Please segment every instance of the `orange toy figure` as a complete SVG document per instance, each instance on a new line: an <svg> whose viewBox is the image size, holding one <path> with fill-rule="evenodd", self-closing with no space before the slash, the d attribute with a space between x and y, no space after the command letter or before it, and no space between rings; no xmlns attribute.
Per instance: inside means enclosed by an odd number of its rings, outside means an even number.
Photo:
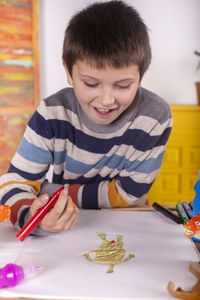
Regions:
<svg viewBox="0 0 200 300"><path fill-rule="evenodd" d="M8 205L4 205L0 204L0 222L4 221L6 222L10 220L10 215L11 211L9 206Z"/></svg>
<svg viewBox="0 0 200 300"><path fill-rule="evenodd" d="M188 220L186 224L184 226L184 233L187 238L191 238L194 237L198 239L200 239L200 214L199 212L197 216L193 216L192 219Z"/></svg>
<svg viewBox="0 0 200 300"><path fill-rule="evenodd" d="M173 282L169 282L167 288L171 296L172 296L179 299L186 300L199 300L200 298L200 270L197 269L194 265L195 264L190 264L189 269L192 274L196 277L198 281L197 282L191 290L192 291L186 291L182 290L179 286L175 291L174 287L174 283Z"/></svg>

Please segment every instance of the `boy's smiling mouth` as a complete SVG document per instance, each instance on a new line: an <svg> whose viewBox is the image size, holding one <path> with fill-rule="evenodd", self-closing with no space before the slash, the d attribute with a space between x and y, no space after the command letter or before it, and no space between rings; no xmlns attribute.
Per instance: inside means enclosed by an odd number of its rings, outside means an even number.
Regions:
<svg viewBox="0 0 200 300"><path fill-rule="evenodd" d="M96 108L97 111L104 113L105 112L106 113L110 111L110 109L106 109Z"/></svg>
<svg viewBox="0 0 200 300"><path fill-rule="evenodd" d="M115 109L116 111L116 108L112 109L106 109L94 107L95 112L97 113L99 117L104 118L108 118Z"/></svg>

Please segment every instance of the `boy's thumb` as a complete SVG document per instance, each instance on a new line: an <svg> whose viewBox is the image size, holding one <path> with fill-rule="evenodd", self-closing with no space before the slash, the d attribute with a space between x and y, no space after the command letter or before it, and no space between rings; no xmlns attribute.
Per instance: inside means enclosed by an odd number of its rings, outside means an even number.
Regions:
<svg viewBox="0 0 200 300"><path fill-rule="evenodd" d="M44 194L35 199L32 205L31 204L31 208L30 211L32 217L35 213L36 213L38 209L42 207L47 203L49 199L49 195L48 194Z"/></svg>

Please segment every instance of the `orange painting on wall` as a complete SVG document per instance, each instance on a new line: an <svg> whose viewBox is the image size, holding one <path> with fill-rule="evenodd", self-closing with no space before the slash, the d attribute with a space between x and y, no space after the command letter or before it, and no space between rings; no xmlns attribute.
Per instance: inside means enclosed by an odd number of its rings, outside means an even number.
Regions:
<svg viewBox="0 0 200 300"><path fill-rule="evenodd" d="M27 123L29 119L39 102L39 93L38 38L38 0L0 0L0 175L6 172L8 168L10 160L15 152L23 134Z"/></svg>
<svg viewBox="0 0 200 300"><path fill-rule="evenodd" d="M0 168L1 174L2 172L7 170L10 163L11 156L10 155L14 153L18 144L19 144L22 135L25 129L27 122L29 118L29 114L19 115L7 115L3 114L5 115L0 115L0 150L1 155L0 156Z"/></svg>

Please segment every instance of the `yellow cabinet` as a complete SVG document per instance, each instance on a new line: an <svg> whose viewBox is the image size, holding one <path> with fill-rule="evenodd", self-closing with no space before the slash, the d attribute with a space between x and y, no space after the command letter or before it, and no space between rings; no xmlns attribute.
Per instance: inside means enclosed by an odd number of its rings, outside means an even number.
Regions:
<svg viewBox="0 0 200 300"><path fill-rule="evenodd" d="M195 195L194 188L194 184L196 183L198 176L198 170L200 170L200 106L190 106L172 105L171 108L173 116L173 125L172 132L167 145L166 152L161 170L150 191L148 194L149 203L151 204L155 201L165 205L174 205L179 202L185 201L189 202L192 201Z"/></svg>

